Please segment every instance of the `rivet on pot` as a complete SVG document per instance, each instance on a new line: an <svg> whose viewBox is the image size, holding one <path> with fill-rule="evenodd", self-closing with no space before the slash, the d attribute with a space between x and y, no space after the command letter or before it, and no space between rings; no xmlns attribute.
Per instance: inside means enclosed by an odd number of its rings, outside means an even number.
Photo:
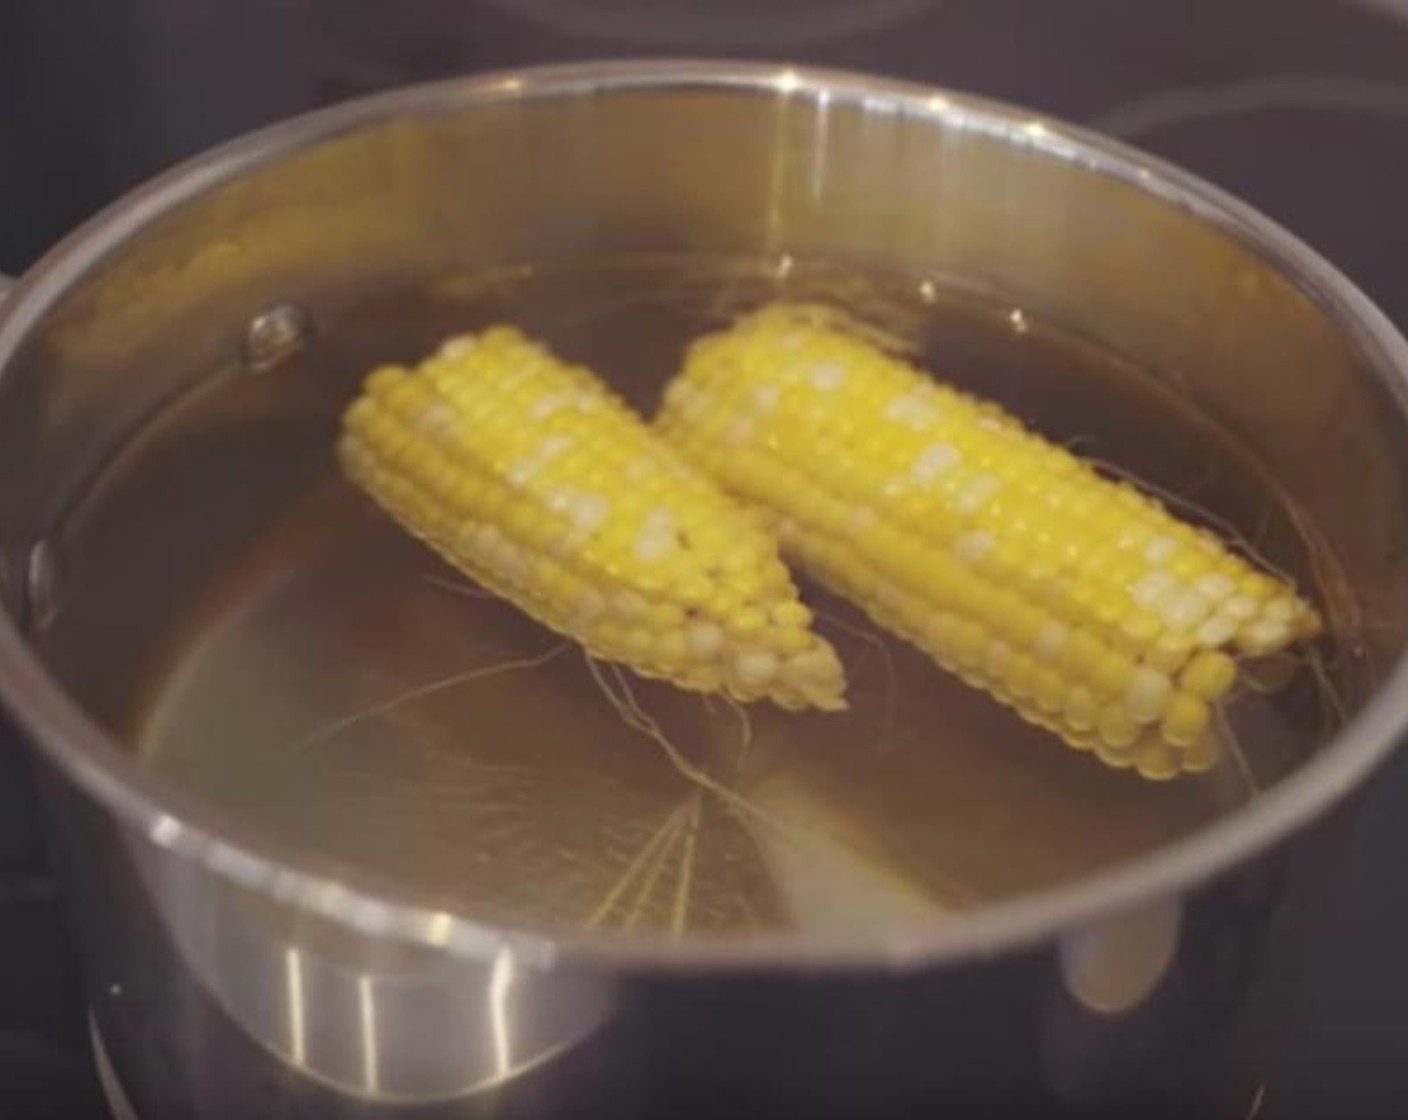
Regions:
<svg viewBox="0 0 1408 1120"><path fill-rule="evenodd" d="M293 303L283 303L272 307L253 318L247 326L244 341L244 357L246 365L252 372L264 372L280 364L302 349L313 335L315 322L307 310Z"/></svg>
<svg viewBox="0 0 1408 1120"><path fill-rule="evenodd" d="M29 553L25 567L24 592L24 612L26 624L30 627L37 628L46 624L56 609L61 589L61 574L55 547L47 540L41 540L33 546Z"/></svg>
<svg viewBox="0 0 1408 1120"><path fill-rule="evenodd" d="M1135 1007L1153 992L1174 959L1182 924L1182 910L1178 900L1164 900L1108 917L1063 938L1058 949L1062 979L1071 997L1088 1010L1103 1015L1123 1014Z"/></svg>

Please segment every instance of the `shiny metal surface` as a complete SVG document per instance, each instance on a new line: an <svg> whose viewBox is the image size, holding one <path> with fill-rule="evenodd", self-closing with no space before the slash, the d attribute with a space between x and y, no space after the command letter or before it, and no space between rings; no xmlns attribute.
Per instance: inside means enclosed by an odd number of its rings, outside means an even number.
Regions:
<svg viewBox="0 0 1408 1120"><path fill-rule="evenodd" d="M546 1058L545 1074L620 1026L644 998L659 1024L687 1014L707 973L725 994L709 1022L749 1015L753 980L779 986L761 1021L783 1024L859 969L923 990L937 1008L1007 972L1058 989L1062 1023L1074 998L1105 1014L1154 1004L1199 972L1209 934L1200 922L1167 922L1166 900L1253 856L1324 811L1390 749L1408 711L1399 651L1408 625L1404 343L1351 286L1294 240L1215 191L1140 156L1050 121L949 94L865 79L773 68L645 64L557 69L410 91L322 113L227 147L143 190L59 249L30 276L0 320L0 548L14 559L49 541L62 575L55 609L99 577L74 545L97 478L160 408L243 367L247 324L275 303L303 306L320 326L316 347L348 377L405 347L392 319L375 345L354 342L362 312L387 297L504 267L566 263L602 253L685 252L850 260L963 281L1164 371L1169 387L1249 448L1334 551L1344 577L1336 612L1367 617L1363 653L1386 670L1386 683L1331 746L1245 809L1098 875L954 915L911 914L882 928L673 939L507 928L401 883L270 838L133 761L102 726L143 682L137 658L69 647L42 665L12 623L0 627L4 690L55 774L50 788L96 981L159 991L144 1007L125 994L96 1009L134 1096L200 1098L208 1116L242 1115L210 1089L267 1060L302 1071L274 1095L289 1116L308 1093L430 1102L456 1116L454 1097ZM108 597L101 635L131 634L130 619L186 637L171 650L178 666L204 633L193 588L274 519L298 525L295 484L286 503L225 501L160 555L162 596ZM324 390L285 385L288 424L260 429L261 461L282 459L284 483L317 479L323 447L305 437L326 419ZM160 1087L142 1026L185 1055L181 1085ZM524 1049L495 1024L512 992ZM1253 915L1228 931L1258 944L1264 922ZM1062 980L1050 946L1063 938L1071 979ZM274 387L296 362L256 380ZM721 1043L719 1063L746 1060Z"/></svg>
<svg viewBox="0 0 1408 1120"><path fill-rule="evenodd" d="M143 885L155 903L181 962L214 997L223 1012L289 1068L344 1095L384 1105L420 1105L490 1091L518 1079L594 1032L612 1014L613 988L607 977L558 970L550 974L521 968L511 949L505 948L485 963L456 959L436 950L386 941L371 944L335 925L304 919L245 890L210 890L198 865L165 855L153 860L144 840L127 837Z"/></svg>

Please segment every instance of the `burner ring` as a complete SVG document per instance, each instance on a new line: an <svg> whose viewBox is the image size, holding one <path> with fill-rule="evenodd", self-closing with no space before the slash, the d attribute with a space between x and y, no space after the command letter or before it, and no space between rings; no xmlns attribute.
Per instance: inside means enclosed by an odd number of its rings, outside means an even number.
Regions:
<svg viewBox="0 0 1408 1120"><path fill-rule="evenodd" d="M712 49L746 47L772 49L811 46L846 37L886 30L937 6L943 0L712 0L707 6L684 0L488 0L492 5L555 31L583 37L601 38L652 46L694 46Z"/></svg>
<svg viewBox="0 0 1408 1120"><path fill-rule="evenodd" d="M100 1088L113 1120L140 1120L113 1066L104 1044L95 1018L90 1011L88 1018L88 1030L91 1048Z"/></svg>

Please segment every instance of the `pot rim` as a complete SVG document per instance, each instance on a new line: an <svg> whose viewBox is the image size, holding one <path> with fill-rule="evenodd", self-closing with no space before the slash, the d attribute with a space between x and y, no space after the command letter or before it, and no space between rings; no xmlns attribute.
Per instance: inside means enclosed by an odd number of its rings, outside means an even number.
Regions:
<svg viewBox="0 0 1408 1120"><path fill-rule="evenodd" d="M1392 752L1408 719L1408 657L1399 657L1371 699L1315 757L1253 802L1186 836L1090 876L983 906L969 913L865 937L779 931L735 937L547 933L504 928L444 909L402 887L327 857L293 851L140 765L70 697L31 651L10 613L0 611L0 696L39 752L75 783L153 845L243 887L372 935L437 946L482 960L507 951L523 964L596 966L628 971L884 969L959 962L1026 947L1103 917L1181 893L1262 852L1320 816L1352 790ZM634 90L709 89L777 97L825 98L875 111L941 120L950 128L981 132L1127 184L1235 238L1303 292L1359 348L1404 412L1408 414L1408 345L1380 310L1331 264L1280 226L1218 188L1157 158L1074 125L988 98L858 73L766 63L663 59L539 66L406 87L303 114L221 145L157 177L114 203L53 247L0 305L0 377L32 328L89 268L176 206L263 165L348 133L408 115L433 116L500 101L551 99Z"/></svg>

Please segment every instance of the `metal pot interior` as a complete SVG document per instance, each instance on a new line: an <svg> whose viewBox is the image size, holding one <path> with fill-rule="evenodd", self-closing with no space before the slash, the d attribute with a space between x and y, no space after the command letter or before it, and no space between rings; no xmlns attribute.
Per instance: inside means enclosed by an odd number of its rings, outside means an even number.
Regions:
<svg viewBox="0 0 1408 1120"><path fill-rule="evenodd" d="M1235 214L1018 114L854 83L757 73L739 82L644 82L639 72L570 73L412 94L254 141L152 191L34 285L27 333L0 382L0 520L33 646L65 688L151 772L282 848L364 873L392 894L496 924L567 935L586 930L727 937L791 930L874 938L1093 876L1244 812L1328 746L1400 651L1408 622L1401 375L1349 317L1332 278L1288 274L1300 251L1258 244ZM841 717L749 711L639 683L634 698L716 785L703 786L622 721L576 650L465 583L389 525L338 477L331 453L340 411L369 367L419 358L447 334L507 318L593 366L648 411L689 337L776 293L836 300L918 341L932 369L1000 400L1053 438L1076 443L1235 529L1267 559L1318 590L1333 634L1277 695L1250 695L1229 714L1236 747L1216 773L1157 785L1106 768L1013 718L811 588L853 677L853 711Z"/></svg>

